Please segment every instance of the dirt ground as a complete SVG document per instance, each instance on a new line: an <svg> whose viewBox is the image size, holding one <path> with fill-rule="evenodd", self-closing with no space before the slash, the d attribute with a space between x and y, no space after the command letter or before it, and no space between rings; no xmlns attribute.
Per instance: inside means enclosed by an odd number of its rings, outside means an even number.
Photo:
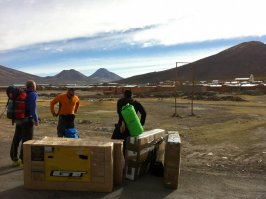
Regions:
<svg viewBox="0 0 266 199"><path fill-rule="evenodd" d="M9 156L9 150L14 130L10 121L3 116L0 121L0 198L117 198L144 198L148 197L159 198L259 198L266 198L266 103L266 96L241 96L245 101L241 102L229 101L215 101L195 100L193 106L194 116L191 116L191 100L179 98L175 107L174 98L141 98L137 99L144 105L147 112L146 130L160 128L170 131L174 130L180 133L182 143L181 156L181 168L179 188L174 190L164 188L161 178L149 174L136 181L125 180L122 187L116 187L112 193L93 193L83 192L26 190L23 186L23 173L21 169L11 167L11 162ZM116 110L116 98L90 98L84 90L77 95L86 97L82 98L81 106L76 119L76 126L81 137L99 136L110 137L117 119ZM41 120L41 125L35 128L34 139L38 139L47 136L56 136L56 130L57 118L53 118L49 111L49 105L50 97L39 92L40 96L38 100L38 110ZM0 93L0 114L4 109L6 98L4 93ZM181 117L171 117L175 112Z"/></svg>

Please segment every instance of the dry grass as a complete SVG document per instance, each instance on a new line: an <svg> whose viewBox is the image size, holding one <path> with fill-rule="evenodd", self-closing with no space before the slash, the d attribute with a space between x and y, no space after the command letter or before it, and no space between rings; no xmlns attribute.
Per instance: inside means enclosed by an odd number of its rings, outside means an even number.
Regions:
<svg viewBox="0 0 266 199"><path fill-rule="evenodd" d="M238 166L244 164L252 164L251 170L266 169L266 140L264 132L266 128L266 96L239 96L248 101L244 102L218 101L194 101L194 112L195 116L190 116L191 110L191 100L177 98L177 113L182 117L171 117L175 111L174 98L142 98L138 99L144 106L147 112L147 119L144 128L147 130L157 128L161 128L167 130L177 130L181 134L183 153L182 152L183 164L187 167L192 167L199 166L203 167L217 161L232 168L232 165ZM81 137L98 136L110 137L115 124L117 120L116 105L117 99L95 99L86 97L81 99L81 106L76 117L77 121L76 127L78 128ZM39 97L38 102L38 110L42 123L37 129L36 137L46 136L55 136L57 119L52 116L49 109L49 103L52 98L44 97ZM6 98L5 93L0 93L0 110L3 110L6 102ZM0 122L8 126L9 121L6 118L2 118ZM216 154L211 158L206 155L210 152ZM78 95L88 96L87 92L82 92ZM230 156L229 159L223 160L222 156Z"/></svg>

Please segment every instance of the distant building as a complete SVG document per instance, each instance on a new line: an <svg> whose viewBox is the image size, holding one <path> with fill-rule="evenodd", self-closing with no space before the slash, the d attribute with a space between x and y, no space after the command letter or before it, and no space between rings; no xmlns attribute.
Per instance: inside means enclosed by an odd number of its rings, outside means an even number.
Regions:
<svg viewBox="0 0 266 199"><path fill-rule="evenodd" d="M255 81L254 76L252 73L250 76L250 82L254 82Z"/></svg>
<svg viewBox="0 0 266 199"><path fill-rule="evenodd" d="M219 84L219 80L212 80L212 84Z"/></svg>
<svg viewBox="0 0 266 199"><path fill-rule="evenodd" d="M245 81L249 81L251 79L249 78L235 78L235 81L241 82Z"/></svg>
<svg viewBox="0 0 266 199"><path fill-rule="evenodd" d="M199 83L203 85L203 84L207 84L207 81L199 81Z"/></svg>
<svg viewBox="0 0 266 199"><path fill-rule="evenodd" d="M159 85L175 85L175 81L169 80L165 80L167 81L161 82L160 81Z"/></svg>
<svg viewBox="0 0 266 199"><path fill-rule="evenodd" d="M13 86L23 88L25 88L25 84L13 84Z"/></svg>
<svg viewBox="0 0 266 199"><path fill-rule="evenodd" d="M240 78L235 78L235 81L242 82L254 82L254 75L252 74L251 73L250 77Z"/></svg>

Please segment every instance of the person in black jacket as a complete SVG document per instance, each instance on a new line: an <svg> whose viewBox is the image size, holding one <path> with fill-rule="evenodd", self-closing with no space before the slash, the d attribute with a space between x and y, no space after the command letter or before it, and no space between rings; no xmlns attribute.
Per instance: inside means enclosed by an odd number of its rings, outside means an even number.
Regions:
<svg viewBox="0 0 266 199"><path fill-rule="evenodd" d="M134 108L137 114L140 113L141 116L140 121L141 125L144 126L146 118L146 112L144 108L141 104L141 103L136 100L132 98L132 94L131 90L125 90L124 93L124 97L119 99L117 102L117 111L119 118L118 123L118 127L121 127L123 122L124 124L126 124L125 123L121 113L122 109L122 107L129 103L129 104L133 105ZM125 129L121 132L119 132L123 134L121 135L122 139L124 139L124 151L125 149L126 141L128 136L130 136L129 130L128 129L125 125Z"/></svg>

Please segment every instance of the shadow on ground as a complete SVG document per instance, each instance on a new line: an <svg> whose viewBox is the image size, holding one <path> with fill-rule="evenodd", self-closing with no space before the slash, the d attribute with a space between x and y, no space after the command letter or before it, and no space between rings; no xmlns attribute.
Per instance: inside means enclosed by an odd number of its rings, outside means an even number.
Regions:
<svg viewBox="0 0 266 199"><path fill-rule="evenodd" d="M23 183L22 170L16 171L0 176L1 185L0 196L1 199L11 199L15 198L24 199L47 199L45 198L54 199L72 199L77 198L81 199L100 198L137 199L145 199L176 198L184 199L199 198L211 198L219 199L225 198L229 199L242 198L253 198L260 199L265 198L266 194L265 176L258 177L250 176L234 176L225 173L218 175L204 173L200 173L193 171L181 171L179 188L175 190L165 188L163 185L163 179L159 177L156 177L150 174L144 176L136 181L125 180L122 187L115 187L111 193L82 192L72 191L39 190L31 190L23 188ZM5 184L5 178L9 179L7 184Z"/></svg>
<svg viewBox="0 0 266 199"><path fill-rule="evenodd" d="M35 198L42 199L46 198L53 199L57 199L62 198L66 199L71 198L71 199L76 198L84 199L95 198L95 199L100 198L122 198L147 199L147 197L152 198L164 198L168 195L177 190L166 189L163 185L162 178L156 177L148 175L136 181L125 180L122 187L115 187L112 193L107 193L86 192L70 191L65 191L43 190L34 190L26 189L21 185L12 189L0 192L0 198L3 199L19 198L24 199L37 199Z"/></svg>

